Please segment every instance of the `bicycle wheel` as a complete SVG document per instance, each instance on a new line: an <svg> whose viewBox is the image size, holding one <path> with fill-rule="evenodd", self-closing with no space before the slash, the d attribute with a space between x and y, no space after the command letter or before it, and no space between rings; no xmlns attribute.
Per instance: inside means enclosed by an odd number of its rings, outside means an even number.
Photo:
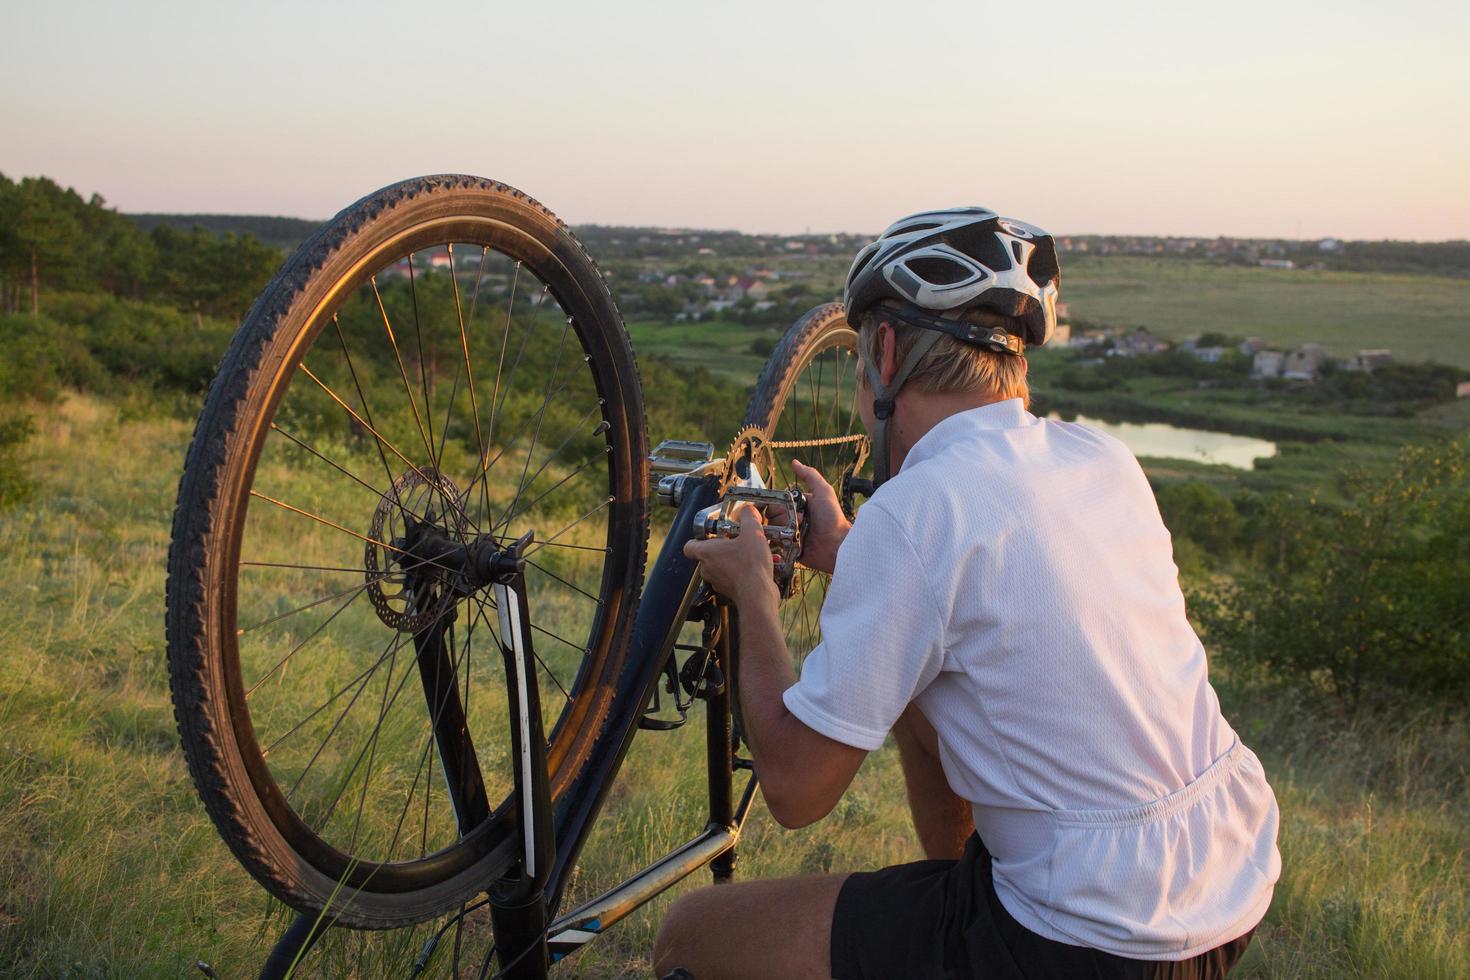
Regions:
<svg viewBox="0 0 1470 980"><path fill-rule="evenodd" d="M767 472L761 474L767 484L781 489L797 485L790 461L794 458L819 470L840 493L843 475L856 475L866 460L869 445L857 412L857 332L847 323L841 303L830 303L807 312L788 331L769 358L752 395L746 415L746 424L762 429L768 438ZM782 604L780 613L788 644L796 664L821 640L818 616L831 575L797 564L790 595Z"/></svg>
<svg viewBox="0 0 1470 980"><path fill-rule="evenodd" d="M489 588L467 585L416 543L501 545L533 530L526 571L554 799L568 789L603 733L640 592L647 534L647 436L636 368L625 329L601 275L569 231L544 207L506 185L471 177L436 175L392 185L351 205L299 248L257 300L232 341L198 420L179 490L169 562L167 606L168 659L176 717L192 777L220 834L245 867L280 900L356 927L385 928L421 921L456 907L507 869L514 852L508 712L494 606Z"/></svg>

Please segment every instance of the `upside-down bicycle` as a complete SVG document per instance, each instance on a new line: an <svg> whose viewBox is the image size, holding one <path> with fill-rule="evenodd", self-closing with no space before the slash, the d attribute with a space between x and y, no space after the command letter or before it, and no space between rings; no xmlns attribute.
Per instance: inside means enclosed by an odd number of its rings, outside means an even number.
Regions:
<svg viewBox="0 0 1470 980"><path fill-rule="evenodd" d="M803 507L788 464L797 450L832 483L859 491L868 444L856 425L856 337L838 303L814 308L791 328L767 362L729 452L718 458L711 443L668 440L649 453L641 385L626 330L603 277L566 227L541 205L506 185L467 176L433 176L394 184L351 205L298 248L254 304L225 355L197 424L179 491L168 570L168 658L176 716L191 774L213 822L244 868L299 916L266 964L266 975L290 973L325 927L396 928L490 904L499 976L536 977L667 887L706 864L725 881L758 786L752 764L739 755L735 617L702 583L681 548L691 536L732 532L730 506L743 500L785 516L767 526L793 656L813 647L825 577L798 564ZM681 726L697 700L706 705L709 812L689 841L591 902L561 911L567 881L636 731ZM667 530L645 583L645 555L653 517ZM493 970L489 951L474 967L481 977ZM688 623L698 627L698 642L680 642Z"/></svg>

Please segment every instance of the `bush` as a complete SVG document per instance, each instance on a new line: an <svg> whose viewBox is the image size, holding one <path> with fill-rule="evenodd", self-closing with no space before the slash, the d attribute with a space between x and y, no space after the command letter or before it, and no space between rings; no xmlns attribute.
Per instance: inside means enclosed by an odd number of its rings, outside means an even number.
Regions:
<svg viewBox="0 0 1470 980"><path fill-rule="evenodd" d="M0 510L8 509L28 499L33 489L32 484L24 471L20 454L25 442L34 433L34 426L29 416L17 416L0 422Z"/></svg>
<svg viewBox="0 0 1470 980"><path fill-rule="evenodd" d="M1454 444L1405 448L1388 474L1351 474L1347 504L1337 509L1284 496L1265 499L1251 523L1265 556L1263 565L1239 575L1229 588L1196 599L1192 607L1214 644L1264 675L1329 692L1351 711L1370 703L1392 703L1404 698L1463 703L1470 695L1470 605L1465 602L1464 587L1470 576L1470 446L1463 440Z"/></svg>

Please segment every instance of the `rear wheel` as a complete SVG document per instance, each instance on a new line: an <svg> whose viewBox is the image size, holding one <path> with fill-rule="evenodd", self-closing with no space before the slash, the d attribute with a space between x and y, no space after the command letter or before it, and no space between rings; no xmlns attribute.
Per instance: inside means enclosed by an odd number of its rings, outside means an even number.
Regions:
<svg viewBox="0 0 1470 980"><path fill-rule="evenodd" d="M534 531L526 570L554 799L570 788L604 731L617 678L624 666L642 577L647 531L646 430L636 368L622 321L596 267L556 217L515 189L477 178L450 176L409 180L363 198L302 245L267 287L237 332L199 419L180 488L169 561L168 612L169 665L176 715L191 773L219 832L248 870L282 901L353 926L379 928L418 922L455 908L506 869L514 854L508 710L493 598L436 559L446 545L498 547Z"/></svg>
<svg viewBox="0 0 1470 980"><path fill-rule="evenodd" d="M746 425L760 428L767 436L765 458L767 472L761 474L767 485L784 489L798 484L790 462L795 459L818 470L841 493L843 477L860 472L868 456L868 442L858 415L857 333L847 322L842 304L832 302L809 311L792 326L769 357L747 408ZM819 614L831 575L797 564L790 596L782 603L780 613L789 649L798 668L802 658L820 641Z"/></svg>

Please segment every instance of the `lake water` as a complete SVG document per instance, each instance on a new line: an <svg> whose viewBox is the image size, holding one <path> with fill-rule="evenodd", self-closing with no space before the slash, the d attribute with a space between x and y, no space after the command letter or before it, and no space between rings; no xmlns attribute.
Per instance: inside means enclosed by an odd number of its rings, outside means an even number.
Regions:
<svg viewBox="0 0 1470 980"><path fill-rule="evenodd" d="M1210 431L1180 428L1162 423L1112 423L1079 415L1073 420L1113 436L1125 444L1135 455L1190 460L1253 470L1255 460L1276 455L1278 446L1273 442L1260 439ZM1059 415L1052 413L1049 418L1060 419Z"/></svg>

